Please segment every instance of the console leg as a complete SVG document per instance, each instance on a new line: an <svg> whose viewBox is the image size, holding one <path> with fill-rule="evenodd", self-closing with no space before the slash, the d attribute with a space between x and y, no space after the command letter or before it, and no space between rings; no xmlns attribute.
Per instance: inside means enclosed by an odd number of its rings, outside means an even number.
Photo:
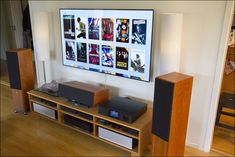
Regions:
<svg viewBox="0 0 235 157"><path fill-rule="evenodd" d="M139 157L141 155L139 153L131 152L131 157Z"/></svg>
<svg viewBox="0 0 235 157"><path fill-rule="evenodd" d="M13 111L16 113L20 113L26 115L27 115L27 112L26 111L22 111L17 110Z"/></svg>

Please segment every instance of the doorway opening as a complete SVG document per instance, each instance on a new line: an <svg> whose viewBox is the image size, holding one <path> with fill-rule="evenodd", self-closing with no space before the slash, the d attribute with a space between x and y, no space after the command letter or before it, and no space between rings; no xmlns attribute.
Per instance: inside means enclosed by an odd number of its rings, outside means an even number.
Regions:
<svg viewBox="0 0 235 157"><path fill-rule="evenodd" d="M213 140L212 145L212 150L221 153L225 154L229 156L234 156L235 154L235 100L234 102L235 96L235 44L234 40L235 36L235 14L234 12L232 25L228 44L228 48L226 58L224 72L221 89L220 91L220 95L217 114L215 127L214 130Z"/></svg>

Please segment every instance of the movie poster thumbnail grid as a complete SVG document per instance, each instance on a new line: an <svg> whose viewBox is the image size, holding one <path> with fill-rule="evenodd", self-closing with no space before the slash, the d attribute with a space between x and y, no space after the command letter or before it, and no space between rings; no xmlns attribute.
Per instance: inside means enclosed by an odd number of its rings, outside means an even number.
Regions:
<svg viewBox="0 0 235 157"><path fill-rule="evenodd" d="M66 39L75 39L75 33L76 35L76 39L85 39L96 40L109 41L125 43L137 44L142 45L146 45L146 40L147 20L145 19L132 19L132 24L130 24L130 19L121 18L117 18L116 20L112 18L105 18L87 17L89 18L83 17L76 17L76 19L75 20L75 15L63 15L64 37ZM132 31L130 34L130 25L132 25ZM114 35L114 29L116 29L116 35ZM116 28L114 28L114 27L116 23ZM86 31L87 33L88 31L88 37L87 35ZM101 30L101 35L100 32L100 28Z"/></svg>
<svg viewBox="0 0 235 157"><path fill-rule="evenodd" d="M76 61L75 60L75 42L71 41L65 41L65 46L66 56L66 60Z"/></svg>
<svg viewBox="0 0 235 157"><path fill-rule="evenodd" d="M136 49L132 49L125 47L115 47L108 45L101 45L88 43L78 42L69 41L65 41L66 48L66 60L74 61L91 64L96 65L100 65L113 68L115 63L115 65L116 69L129 70L134 72L143 73L144 73L145 69L145 50ZM76 58L75 55L75 45L76 47ZM130 67L129 64L129 57L130 59Z"/></svg>
<svg viewBox="0 0 235 157"><path fill-rule="evenodd" d="M102 18L102 40L107 41L113 41L114 31L114 20L111 18Z"/></svg>
<svg viewBox="0 0 235 157"><path fill-rule="evenodd" d="M69 39L75 39L75 16L73 15L63 15L64 32L64 38Z"/></svg>
<svg viewBox="0 0 235 157"><path fill-rule="evenodd" d="M138 44L145 45L146 43L146 34L147 20L141 19L133 19L132 22L132 43L134 44Z"/></svg>
<svg viewBox="0 0 235 157"><path fill-rule="evenodd" d="M128 71L129 70L136 73L145 73L145 56L146 58L145 50L131 48L127 46L127 47L116 46L99 44L88 43L88 42L79 40L79 39L96 40L133 44L146 45L146 38L147 20L145 19L110 18L84 17L75 17L75 15L63 15L63 23L66 55L65 59L69 61L75 61L92 65L100 65L106 67L114 68ZM107 73L111 73L117 75L121 75L124 77L136 77L118 73L110 71L104 71ZM96 71L99 69L89 69L90 70Z"/></svg>
<svg viewBox="0 0 235 157"><path fill-rule="evenodd" d="M120 19L116 19L116 25L117 23L116 32L116 41L118 42L129 43L129 19L122 19L118 18Z"/></svg>
<svg viewBox="0 0 235 157"><path fill-rule="evenodd" d="M77 17L76 22L76 31L77 37L76 35L77 39L81 38L86 39L87 37L86 36L86 32L87 24L86 26L87 22L87 18L81 17Z"/></svg>
<svg viewBox="0 0 235 157"><path fill-rule="evenodd" d="M106 45L102 45L102 66L113 67L114 63L114 48L111 46Z"/></svg>
<svg viewBox="0 0 235 157"><path fill-rule="evenodd" d="M89 59L89 64L99 65L100 63L100 54L99 56L100 53L99 48L100 50L99 45L95 44L88 44Z"/></svg>

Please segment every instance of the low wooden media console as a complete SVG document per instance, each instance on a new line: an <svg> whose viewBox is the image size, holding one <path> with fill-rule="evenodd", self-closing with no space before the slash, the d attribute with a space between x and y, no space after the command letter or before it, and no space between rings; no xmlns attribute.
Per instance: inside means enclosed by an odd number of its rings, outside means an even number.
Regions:
<svg viewBox="0 0 235 157"><path fill-rule="evenodd" d="M106 116L104 116L98 113L98 107L85 108L76 106L70 103L64 98L51 96L45 93L40 92L35 90L28 91L30 106L30 110L34 113L54 121L58 123L68 127L74 129L87 135L108 143L115 146L130 152L132 156L139 156L143 155L144 151L148 146L150 144L151 132L152 108L148 106L147 112L146 112L139 118L133 123L128 123ZM111 142L99 137L99 128L106 129L106 130L114 132L122 136L134 139L137 144L133 149L129 149L112 142ZM65 123L65 118L69 116L82 122L92 125L92 131L87 131L77 127L69 125ZM54 114L51 116L46 116L35 111L36 107L50 109L48 110ZM126 131L127 130L131 130L132 133ZM106 122L105 124L102 122Z"/></svg>

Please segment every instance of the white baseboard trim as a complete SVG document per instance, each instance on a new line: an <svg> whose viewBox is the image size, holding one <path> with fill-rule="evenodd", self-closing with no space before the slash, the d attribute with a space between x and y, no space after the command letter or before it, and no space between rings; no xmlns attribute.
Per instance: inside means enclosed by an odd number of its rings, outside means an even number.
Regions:
<svg viewBox="0 0 235 157"><path fill-rule="evenodd" d="M199 145L195 143L190 142L186 142L186 146L188 146L199 150L203 151Z"/></svg>

